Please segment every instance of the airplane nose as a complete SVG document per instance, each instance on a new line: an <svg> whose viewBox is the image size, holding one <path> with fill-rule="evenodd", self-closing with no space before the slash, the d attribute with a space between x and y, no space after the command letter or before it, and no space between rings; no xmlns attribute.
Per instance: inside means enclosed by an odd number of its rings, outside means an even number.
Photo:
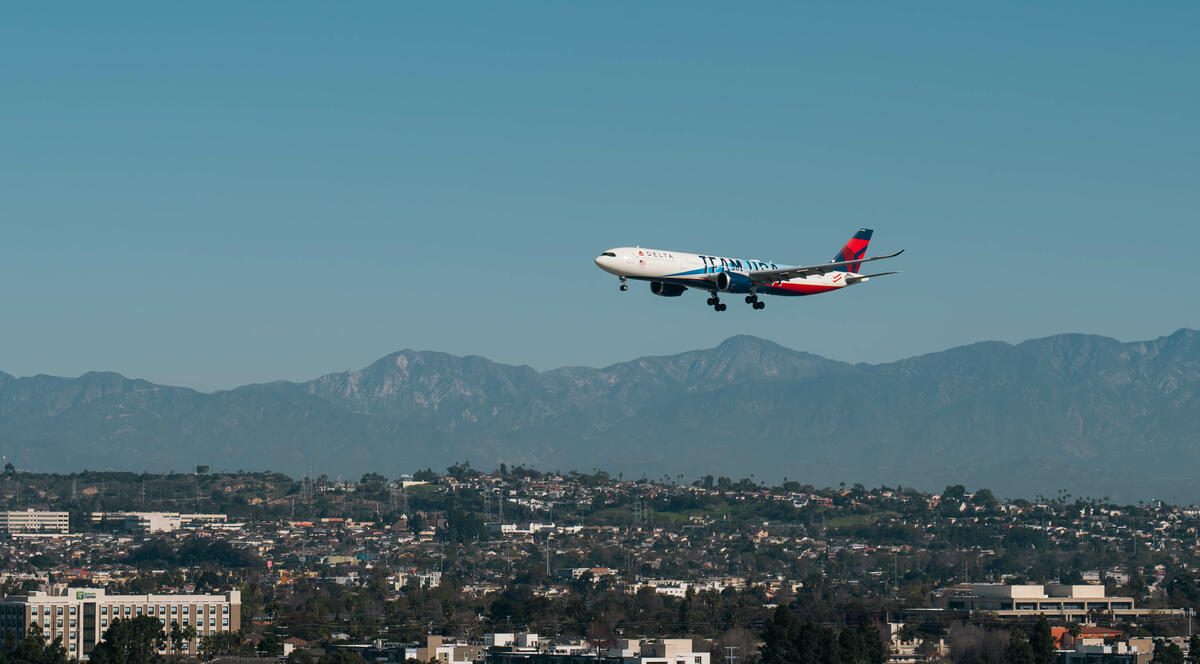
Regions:
<svg viewBox="0 0 1200 664"><path fill-rule="evenodd" d="M599 268L607 272L613 273L617 260L613 255L602 254L594 259L594 261Z"/></svg>

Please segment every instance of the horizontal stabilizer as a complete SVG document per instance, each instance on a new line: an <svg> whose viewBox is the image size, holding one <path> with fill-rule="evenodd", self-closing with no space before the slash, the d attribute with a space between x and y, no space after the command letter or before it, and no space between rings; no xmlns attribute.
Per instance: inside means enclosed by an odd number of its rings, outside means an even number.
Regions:
<svg viewBox="0 0 1200 664"><path fill-rule="evenodd" d="M877 277L901 273L901 271L891 271L865 275L858 275L847 277L846 281L848 285L851 285L864 282L873 277Z"/></svg>

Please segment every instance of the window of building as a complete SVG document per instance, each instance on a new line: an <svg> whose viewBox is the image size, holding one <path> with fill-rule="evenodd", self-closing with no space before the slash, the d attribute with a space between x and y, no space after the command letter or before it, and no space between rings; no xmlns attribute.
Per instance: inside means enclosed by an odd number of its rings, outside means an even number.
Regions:
<svg viewBox="0 0 1200 664"><path fill-rule="evenodd" d="M131 615L132 611L132 607L128 605L124 607L124 614L127 616Z"/></svg>
<svg viewBox="0 0 1200 664"><path fill-rule="evenodd" d="M186 627L189 626L189 618L183 618L182 623L182 627Z"/></svg>
<svg viewBox="0 0 1200 664"><path fill-rule="evenodd" d="M77 610L77 606L71 606L69 611L70 615L76 615Z"/></svg>
<svg viewBox="0 0 1200 664"><path fill-rule="evenodd" d="M171 606L170 609L170 614L175 616L178 612L178 607L176 606Z"/></svg>
<svg viewBox="0 0 1200 664"><path fill-rule="evenodd" d="M223 618L222 621L222 626L227 627L228 627L230 623L228 618Z"/></svg>
<svg viewBox="0 0 1200 664"><path fill-rule="evenodd" d="M143 613L143 608L142 606L138 606L137 608L136 606L136 615L140 617Z"/></svg>
<svg viewBox="0 0 1200 664"><path fill-rule="evenodd" d="M63 621L62 619L59 619L56 621L58 629L63 627Z"/></svg>
<svg viewBox="0 0 1200 664"><path fill-rule="evenodd" d="M69 626L72 627L76 627L76 619L73 618L69 620Z"/></svg>
<svg viewBox="0 0 1200 664"><path fill-rule="evenodd" d="M209 621L209 626L211 627L216 625L216 621L215 618L210 618Z"/></svg>
<svg viewBox="0 0 1200 664"><path fill-rule="evenodd" d="M57 606L56 609L56 615L63 615L64 611L62 606Z"/></svg>
<svg viewBox="0 0 1200 664"><path fill-rule="evenodd" d="M74 640L76 637L76 632L72 631L69 634L69 639Z"/></svg>
<svg viewBox="0 0 1200 664"><path fill-rule="evenodd" d="M222 607L222 613L225 614L229 614L230 610L230 606L226 605Z"/></svg>
<svg viewBox="0 0 1200 664"><path fill-rule="evenodd" d="M106 606L102 606L100 611L101 615L108 615L108 607Z"/></svg>
<svg viewBox="0 0 1200 664"><path fill-rule="evenodd" d="M107 618L103 618L102 620L101 618L101 627L107 627L108 623L108 619Z"/></svg>

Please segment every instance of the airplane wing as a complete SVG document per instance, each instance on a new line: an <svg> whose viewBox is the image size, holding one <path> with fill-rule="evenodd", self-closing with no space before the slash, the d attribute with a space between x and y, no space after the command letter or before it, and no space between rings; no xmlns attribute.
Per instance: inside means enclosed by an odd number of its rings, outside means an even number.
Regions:
<svg viewBox="0 0 1200 664"><path fill-rule="evenodd" d="M755 286L782 281L805 276L825 274L838 268L856 264L892 258L901 254L905 250L901 250L892 254L860 259L804 266L798 266L769 270L750 271L745 274Z"/></svg>

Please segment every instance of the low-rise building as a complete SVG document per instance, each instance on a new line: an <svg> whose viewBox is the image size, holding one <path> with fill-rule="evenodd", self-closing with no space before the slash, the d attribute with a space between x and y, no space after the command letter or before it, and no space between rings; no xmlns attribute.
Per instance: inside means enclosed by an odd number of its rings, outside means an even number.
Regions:
<svg viewBox="0 0 1200 664"><path fill-rule="evenodd" d="M156 533L173 532L184 528L199 528L224 524L227 522L227 515L221 514L162 512L92 512L91 522L101 524L120 524L127 532Z"/></svg>
<svg viewBox="0 0 1200 664"><path fill-rule="evenodd" d="M486 664L710 664L710 653L706 651L696 651L690 639L618 639L615 648L603 650L586 650L581 647L562 647L540 643L537 634L491 634L484 640L489 646L484 660Z"/></svg>
<svg viewBox="0 0 1200 664"><path fill-rule="evenodd" d="M1089 615L1103 614L1118 620L1127 621L1150 615L1184 615L1180 609L1136 609L1133 597L1106 595L1105 587L1098 585L1071 585L1055 584L1033 585L983 584L959 584L942 593L946 608L953 610L992 612L1001 617L1022 617L1042 615L1069 621L1086 621Z"/></svg>
<svg viewBox="0 0 1200 664"><path fill-rule="evenodd" d="M484 646L451 641L444 636L432 635L427 635L425 646L416 648L415 658L423 662L437 662L441 664L469 664L481 658L484 650Z"/></svg>

